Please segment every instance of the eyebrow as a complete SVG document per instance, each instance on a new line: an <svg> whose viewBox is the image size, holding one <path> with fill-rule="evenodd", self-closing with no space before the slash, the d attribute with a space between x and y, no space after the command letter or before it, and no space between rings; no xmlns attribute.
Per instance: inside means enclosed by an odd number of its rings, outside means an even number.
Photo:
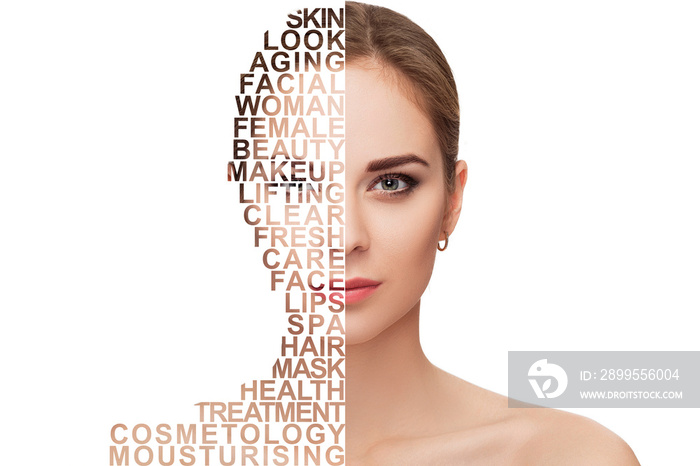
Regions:
<svg viewBox="0 0 700 466"><path fill-rule="evenodd" d="M429 167L428 162L414 154L407 154L409 155L404 155L388 157L372 161L367 165L366 172L370 172L381 171L393 168L399 166L413 163L417 163Z"/></svg>

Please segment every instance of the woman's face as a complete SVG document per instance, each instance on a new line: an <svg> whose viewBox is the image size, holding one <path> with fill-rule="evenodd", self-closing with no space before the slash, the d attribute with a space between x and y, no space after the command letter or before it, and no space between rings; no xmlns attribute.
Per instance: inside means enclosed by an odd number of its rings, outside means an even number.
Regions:
<svg viewBox="0 0 700 466"><path fill-rule="evenodd" d="M444 183L441 151L430 121L407 96L393 71L384 69L350 65L346 70L346 113L347 135L346 158L346 344L353 345L370 340L398 321L417 305L429 281L434 263L437 243L444 235L444 229L451 233L456 218L451 214L454 195L448 196Z"/></svg>

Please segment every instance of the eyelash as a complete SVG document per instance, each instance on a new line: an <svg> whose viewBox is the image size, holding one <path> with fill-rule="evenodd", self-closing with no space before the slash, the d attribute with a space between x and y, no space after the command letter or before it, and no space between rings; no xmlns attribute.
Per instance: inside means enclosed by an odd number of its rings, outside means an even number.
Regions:
<svg viewBox="0 0 700 466"><path fill-rule="evenodd" d="M391 173L385 174L379 176L370 183L368 191L380 191L382 196L389 196L391 197L408 195L410 193L418 186L419 182L412 177L408 175L400 173ZM394 191L378 189L373 188L384 180L397 180L405 182L408 186Z"/></svg>

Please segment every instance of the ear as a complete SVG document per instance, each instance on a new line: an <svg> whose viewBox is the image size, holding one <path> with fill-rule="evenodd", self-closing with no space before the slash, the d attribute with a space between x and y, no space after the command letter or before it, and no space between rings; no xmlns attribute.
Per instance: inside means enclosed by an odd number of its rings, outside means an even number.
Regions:
<svg viewBox="0 0 700 466"><path fill-rule="evenodd" d="M444 231L451 235L454 230L460 216L462 205L464 188L467 180L468 168L466 162L462 160L458 160L455 165L455 172L453 192L448 195L448 201L443 221L443 232L440 239L443 240Z"/></svg>

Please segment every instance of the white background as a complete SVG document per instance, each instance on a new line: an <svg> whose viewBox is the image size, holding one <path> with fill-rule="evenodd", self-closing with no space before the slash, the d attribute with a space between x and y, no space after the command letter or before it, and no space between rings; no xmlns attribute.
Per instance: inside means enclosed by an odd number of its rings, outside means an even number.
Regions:
<svg viewBox="0 0 700 466"><path fill-rule="evenodd" d="M5 2L0 9L0 144L1 389L0 463L16 465L107 465L110 427L116 423L197 422L196 401L237 399L236 383L266 376L277 352L282 323L271 311L280 305L277 297L266 297L268 275L251 247L252 231L243 224L233 185L226 182L237 79L261 46L263 30L279 26L292 3L286 2L144 2ZM462 104L462 156L471 167L463 216L446 252L440 254L423 309L423 342L434 363L476 384L503 394L507 389L507 350L698 350L697 327L699 264L700 87L700 10L696 3L612 1L462 2L459 12L450 2L381 2L411 17L435 37L455 70ZM697 464L698 409L609 410L581 411L624 437L644 464Z"/></svg>

